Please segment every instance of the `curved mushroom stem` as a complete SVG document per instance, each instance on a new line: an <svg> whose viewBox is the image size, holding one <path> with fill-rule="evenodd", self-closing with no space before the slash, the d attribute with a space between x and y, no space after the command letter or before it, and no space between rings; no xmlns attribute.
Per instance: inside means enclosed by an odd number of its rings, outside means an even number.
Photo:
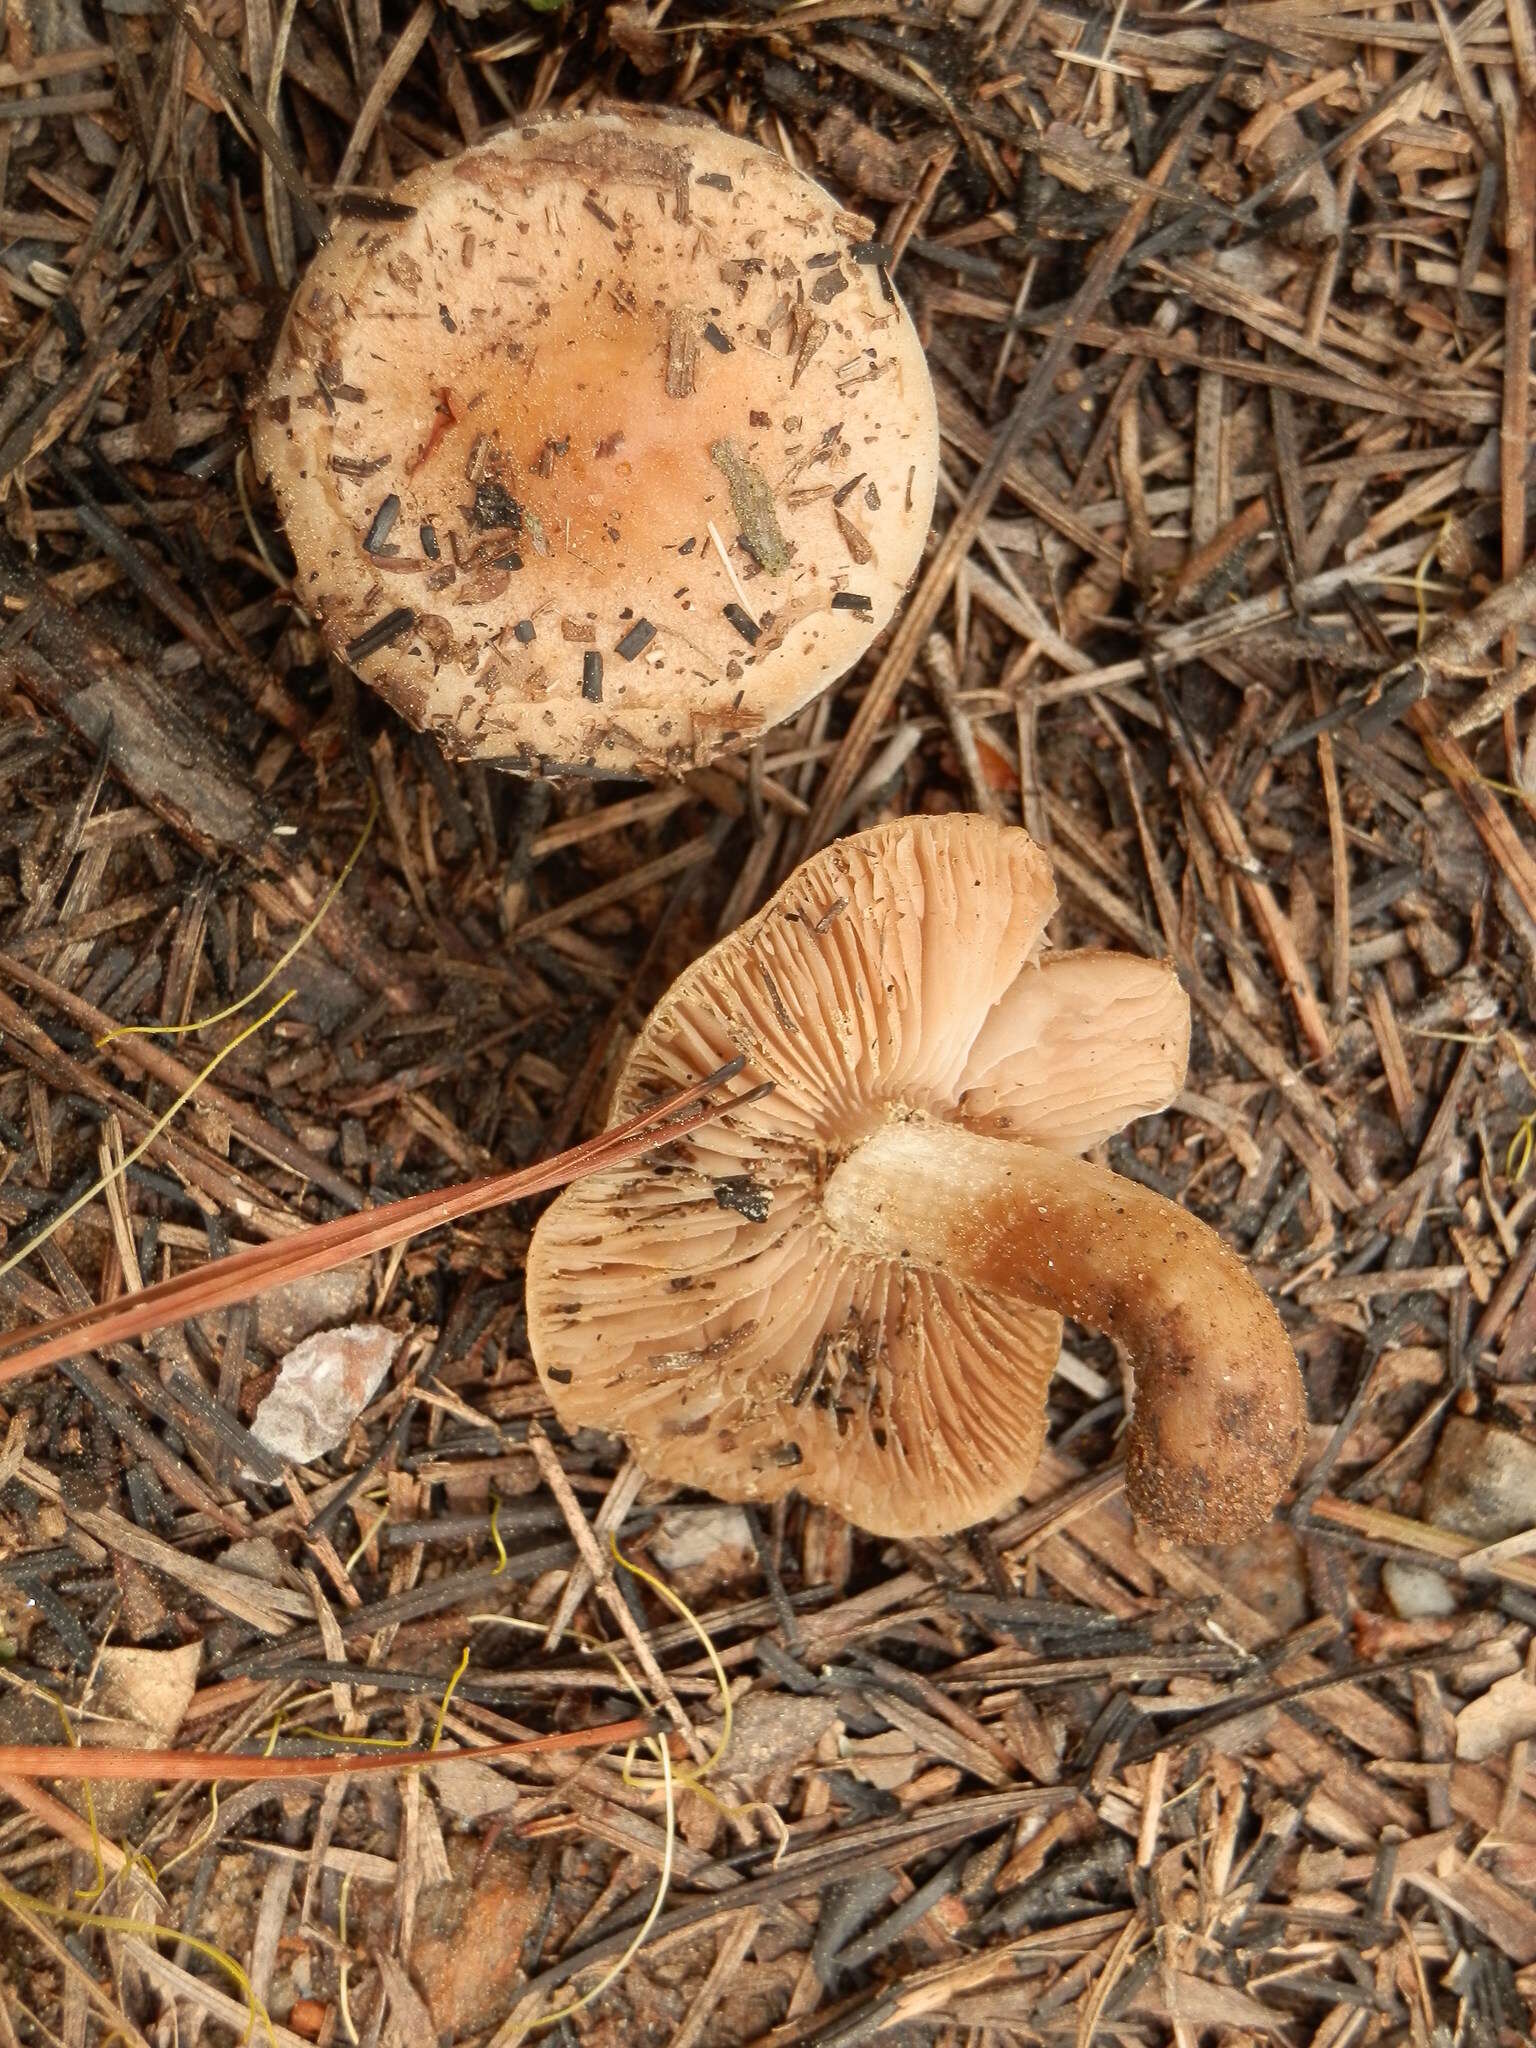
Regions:
<svg viewBox="0 0 1536 2048"><path fill-rule="evenodd" d="M1216 1233L1169 1200L1077 1157L922 1119L888 1124L836 1166L824 1190L824 1214L833 1228L863 1251L947 1270L974 1284L1044 1305L1124 1342L1136 1368L1136 1403L1127 1438L1127 1493L1134 1511L1165 1535L1192 1542L1232 1542L1251 1532L1270 1514L1299 1462L1305 1424L1303 1385L1292 1348L1272 1303Z"/></svg>

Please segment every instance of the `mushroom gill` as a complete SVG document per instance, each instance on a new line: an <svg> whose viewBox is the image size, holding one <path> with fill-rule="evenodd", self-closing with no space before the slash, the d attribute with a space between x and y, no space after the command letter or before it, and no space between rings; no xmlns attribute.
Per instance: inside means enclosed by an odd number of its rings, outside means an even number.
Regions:
<svg viewBox="0 0 1536 2048"><path fill-rule="evenodd" d="M891 1123L852 1152L833 1172L822 1201L826 1220L862 1254L946 1271L978 1287L1050 1308L1123 1341L1135 1365L1137 1398L1127 1437L1127 1492L1134 1510L1165 1534L1193 1541L1236 1541L1269 1515L1297 1465L1305 1419L1303 1390L1292 1348L1273 1305L1216 1232L1164 1197L1095 1165L1040 1146L918 1120Z"/></svg>
<svg viewBox="0 0 1536 2048"><path fill-rule="evenodd" d="M772 1081L773 1091L637 1165L580 1183L554 1203L536 1229L526 1272L530 1346L557 1411L568 1425L621 1430L649 1471L732 1499L772 1500L795 1488L880 1534L937 1534L981 1520L1016 1498L1039 1453L1064 1313L1125 1337L1142 1373L1129 1453L1133 1502L1165 1531L1224 1539L1268 1512L1293 1466L1301 1406L1297 1370L1275 1313L1233 1256L1192 1216L1074 1157L1128 1119L1165 1106L1182 1083L1188 1048L1188 1005L1169 967L1105 953L1037 957L1055 899L1046 858L1024 833L972 816L905 819L833 845L803 864L763 910L683 973L645 1025L615 1094L616 1117L740 1054L747 1082Z"/></svg>

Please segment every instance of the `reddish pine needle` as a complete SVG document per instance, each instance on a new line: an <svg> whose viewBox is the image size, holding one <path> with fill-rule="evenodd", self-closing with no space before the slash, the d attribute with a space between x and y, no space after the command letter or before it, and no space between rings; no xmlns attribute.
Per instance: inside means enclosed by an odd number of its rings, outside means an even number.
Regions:
<svg viewBox="0 0 1536 2048"><path fill-rule="evenodd" d="M276 1243L257 1246L106 1304L72 1313L0 1337L0 1386L87 1350L135 1338L168 1324L246 1301L268 1288L327 1271L454 1220L564 1185L594 1172L621 1165L755 1099L761 1090L721 1102L704 1101L709 1091L741 1071L739 1059L622 1124L533 1167L492 1175L394 1203L382 1209L310 1227Z"/></svg>
<svg viewBox="0 0 1536 2048"><path fill-rule="evenodd" d="M0 1745L0 1778L178 1782L300 1780L471 1761L482 1763L507 1758L607 1746L639 1739L653 1732L654 1724L648 1717L633 1717L617 1722L465 1750L404 1750L366 1756L338 1754L307 1757L112 1748L74 1748L62 1745Z"/></svg>
<svg viewBox="0 0 1536 2048"><path fill-rule="evenodd" d="M21 1378L83 1350L138 1336L174 1321L238 1303L274 1285L327 1270L456 1219L625 1163L695 1129L764 1091L713 1104L702 1098L741 1069L739 1059L617 1127L534 1167L493 1175L302 1231L292 1238L250 1249L111 1303L69 1314L0 1338L0 1384ZM637 1740L652 1732L650 1719L634 1717L618 1722L461 1751L407 1750L372 1756L341 1754L306 1757L36 1745L0 1745L0 1779L181 1782L301 1780L593 1748Z"/></svg>

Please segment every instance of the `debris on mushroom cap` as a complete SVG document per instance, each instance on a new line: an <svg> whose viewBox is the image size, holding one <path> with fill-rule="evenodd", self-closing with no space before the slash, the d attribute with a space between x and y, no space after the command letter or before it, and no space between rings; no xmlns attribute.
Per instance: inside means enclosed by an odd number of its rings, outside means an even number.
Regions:
<svg viewBox="0 0 1536 2048"><path fill-rule="evenodd" d="M680 771L786 717L850 666L888 620L923 551L938 473L937 413L922 351L871 229L779 156L686 113L629 108L532 119L400 183L383 217L342 215L293 298L252 433L258 469L271 478L296 560L295 593L344 659L449 753L550 774Z"/></svg>
<svg viewBox="0 0 1536 2048"><path fill-rule="evenodd" d="M740 1054L747 1080L772 1080L773 1093L621 1173L596 1176L565 1192L537 1226L527 1265L529 1332L535 1360L564 1422L623 1431L651 1472L734 1499L773 1499L795 1488L880 1534L937 1534L984 1518L1016 1497L1038 1454L1064 1310L1087 1313L1101 1297L1061 1285L1047 1268L1003 1286L967 1270L962 1231L938 1258L877 1229L867 1243L832 1198L858 1163L907 1130L944 1151L964 1128L1009 1161L1051 1160L1057 1209L1078 1199L1087 1176L1126 1186L1072 1156L1123 1121L1165 1106L1183 1082L1188 1045L1188 1006L1171 967L1111 954L1035 958L1056 899L1046 858L1024 833L976 817L911 818L833 845L804 864L762 912L684 972L643 1029L616 1093L615 1116ZM1206 1489L1213 1535L1268 1511L1294 1464L1299 1379L1277 1318L1235 1260L1224 1254L1278 1332L1255 1372L1273 1372L1238 1423L1274 1452L1234 1512L1219 1477ZM1155 1381L1137 1442L1152 1442L1166 1380ZM1177 1232L1203 1229L1177 1207L1150 1196ZM1138 1483L1140 1500L1171 1531L1155 1484ZM1088 1198L1094 1221L1112 1229L1113 1196ZM1175 1438L1180 1454L1207 1441L1193 1425ZM1177 1533L1204 1534L1198 1510Z"/></svg>

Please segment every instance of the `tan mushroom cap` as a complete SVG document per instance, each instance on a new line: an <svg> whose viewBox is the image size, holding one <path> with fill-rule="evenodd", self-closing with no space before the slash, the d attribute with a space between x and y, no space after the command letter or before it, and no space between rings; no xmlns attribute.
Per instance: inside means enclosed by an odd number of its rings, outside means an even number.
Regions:
<svg viewBox="0 0 1536 2048"><path fill-rule="evenodd" d="M649 1471L733 1499L772 1500L795 1488L880 1534L937 1534L986 1518L1016 1497L1039 1453L1063 1309L1145 1320L1169 1291L1144 1258L1159 1229L1204 1258L1177 1252L1194 1301L1214 1271L1261 1324L1254 1377L1283 1385L1259 1483L1191 1480L1195 1510L1179 1533L1224 1533L1268 1510L1294 1463L1295 1363L1272 1308L1204 1225L1157 1197L1166 1224L1139 1206L1122 1230L1115 1192L1145 1193L1074 1156L1131 1118L1165 1106L1183 1082L1189 1043L1188 1003L1170 966L1113 954L1037 954L1056 897L1045 857L1023 832L955 815L904 820L835 844L803 864L761 913L685 971L647 1023L620 1081L615 1118L741 1054L747 1082L772 1080L774 1092L632 1168L579 1182L550 1208L536 1230L527 1266L529 1334L535 1360L562 1421L623 1432ZM1217 1442L1196 1402L1140 1496L1170 1529L1180 1521L1158 1492L1180 1460L1238 1470L1223 1436L1233 1403L1219 1393ZM983 1181L1032 1241L1028 1272L997 1254L995 1221L979 1200ZM1156 1340L1149 1387L1186 1399ZM944 1228L921 1221L947 1172ZM892 1177L906 1192L881 1221Z"/></svg>
<svg viewBox="0 0 1536 2048"><path fill-rule="evenodd" d="M938 436L933 392L918 339L883 266L872 228L778 156L695 117L638 108L531 120L402 181L381 218L342 216L295 292L254 424L256 466L272 483L296 560L295 593L340 656L448 752L544 773L677 773L785 718L852 665L891 616L922 554L937 482Z"/></svg>

